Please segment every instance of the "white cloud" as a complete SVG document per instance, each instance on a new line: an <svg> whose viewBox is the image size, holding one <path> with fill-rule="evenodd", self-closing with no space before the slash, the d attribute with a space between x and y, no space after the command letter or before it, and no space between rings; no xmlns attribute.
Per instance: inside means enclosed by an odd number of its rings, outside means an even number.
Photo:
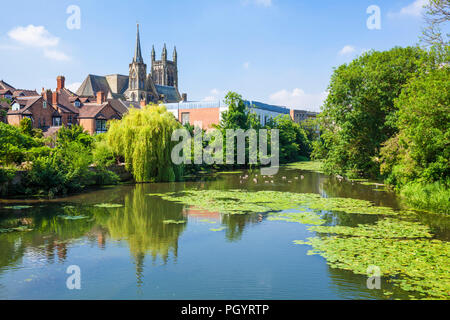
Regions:
<svg viewBox="0 0 450 320"><path fill-rule="evenodd" d="M252 4L259 6L265 7L269 7L272 6L272 0L243 0L243 4L245 5Z"/></svg>
<svg viewBox="0 0 450 320"><path fill-rule="evenodd" d="M320 107L321 107L328 94L327 92L324 92L316 94L309 94L304 92L306 91L296 88L291 91L284 89L274 93L269 96L270 102L279 105L285 106L290 108L299 109L303 109L311 111L320 111Z"/></svg>
<svg viewBox="0 0 450 320"><path fill-rule="evenodd" d="M356 51L355 47L350 45L348 45L344 46L339 52L339 55L343 56L344 55L349 55L355 53Z"/></svg>
<svg viewBox="0 0 450 320"><path fill-rule="evenodd" d="M9 37L14 40L24 45L36 47L52 47L57 46L59 42L59 38L52 35L46 30L44 26L39 26L29 25L26 27L17 27L8 32Z"/></svg>
<svg viewBox="0 0 450 320"><path fill-rule="evenodd" d="M393 13L389 13L390 18L391 17L406 16L421 17L422 13L423 13L424 9L423 7L430 1L428 0L415 0L415 1L407 6L402 8L399 12Z"/></svg>
<svg viewBox="0 0 450 320"><path fill-rule="evenodd" d="M243 65L244 69L249 69L250 65L250 62L245 62Z"/></svg>
<svg viewBox="0 0 450 320"><path fill-rule="evenodd" d="M221 100L224 93L224 92L219 90L215 88L211 90L210 91L210 95L202 99L202 101L207 102L219 101Z"/></svg>
<svg viewBox="0 0 450 320"><path fill-rule="evenodd" d="M51 34L44 26L39 26L29 25L25 27L19 26L13 29L8 32L8 36L17 43L24 47L31 47L38 48L42 49L43 55L47 58L57 61L69 61L70 57L60 50L58 48L59 42L59 38Z"/></svg>
<svg viewBox="0 0 450 320"><path fill-rule="evenodd" d="M64 53L58 50L51 50L45 49L44 52L44 56L50 59L58 61L69 61L70 59L71 58Z"/></svg>
<svg viewBox="0 0 450 320"><path fill-rule="evenodd" d="M79 82L76 82L69 85L66 85L66 88L73 92L76 92L81 85L83 83Z"/></svg>

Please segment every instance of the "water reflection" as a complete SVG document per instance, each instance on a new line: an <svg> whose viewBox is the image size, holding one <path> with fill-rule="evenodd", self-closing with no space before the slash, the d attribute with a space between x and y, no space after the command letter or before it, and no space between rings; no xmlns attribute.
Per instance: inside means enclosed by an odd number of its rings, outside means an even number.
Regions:
<svg viewBox="0 0 450 320"><path fill-rule="evenodd" d="M322 194L329 197L348 197L373 201L379 205L397 207L402 206L392 193L374 192L373 187L344 182L316 173L307 173L294 170L281 170L279 175L272 178L257 176L258 172L247 172L204 177L194 181L178 183L144 184L106 189L45 203L32 203L33 208L21 210L8 210L0 208L0 229L24 227L32 231L0 233L0 281L16 270L24 267L24 260L33 261L27 268L68 263L76 249L87 245L107 253L115 243L125 244L127 256L120 259L133 261L137 287L148 290L144 277L158 260L164 265L173 266L179 259L179 251L189 250L190 254L200 260L194 261L184 254L182 263L186 269L193 265L208 266L215 270L205 270L206 283L218 279L234 286L253 281L253 273L232 274L228 283L222 280L229 271L218 266L211 267L210 256L206 253L197 256L196 246L228 255L233 259L246 261L248 269L264 267L268 270L279 262L286 268L282 263L292 258L298 265L309 264L315 271L325 264L325 260L299 254L299 247L288 247L292 241L310 236L306 226L294 223L266 222L264 214L238 215L226 215L163 200L147 194L179 191L190 189L245 189L250 191L271 190ZM363 278L342 270L326 268L320 282L314 285L320 288L328 283L330 287L327 292L310 298L332 297L384 298L381 294L365 290ZM355 226L361 223L371 223L377 220L378 216L367 216L337 212L324 212L323 217L328 225L340 225ZM297 273L280 276L277 268L269 277L278 278L287 297L298 297L299 292L287 290L292 277L302 277ZM449 218L436 224L434 219L422 217L423 222L431 225L434 231L442 237L448 236ZM250 266L251 262L244 259L249 253L254 254L253 258L268 261L264 266L258 265ZM117 208L95 207L99 203L111 203L124 205ZM181 241L182 234L198 237L191 243ZM211 221L199 233L195 233L205 220ZM165 224L165 220L186 221L180 224ZM231 242L240 246L233 246L233 252L227 251ZM256 240L250 244L247 234L251 234ZM220 229L225 228L222 232L210 232L210 228ZM206 287L205 292L214 292L217 288ZM65 219L65 217L83 217L83 219ZM147 256L153 265L146 266ZM255 231L257 225L261 226L262 232ZM249 178L243 181L242 176L247 174ZM170 274L163 280L170 282ZM281 298L275 294L269 298ZM291 230L292 234L286 234L286 230ZM229 292L237 291L233 286ZM114 270L114 264L107 267ZM259 248L263 242L265 248ZM0 286L0 294L2 290L3 282Z"/></svg>

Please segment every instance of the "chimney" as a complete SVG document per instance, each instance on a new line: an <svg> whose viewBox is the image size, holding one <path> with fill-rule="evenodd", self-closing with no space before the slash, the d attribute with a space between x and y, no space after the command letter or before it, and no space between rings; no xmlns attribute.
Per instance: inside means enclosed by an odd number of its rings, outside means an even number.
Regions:
<svg viewBox="0 0 450 320"><path fill-rule="evenodd" d="M65 77L63 76L58 76L57 79L57 91L61 90L61 89L65 88Z"/></svg>
<svg viewBox="0 0 450 320"><path fill-rule="evenodd" d="M182 96L182 102L187 102L187 93L183 93Z"/></svg>
<svg viewBox="0 0 450 320"><path fill-rule="evenodd" d="M98 91L97 94L97 104L101 104L105 102L105 95L103 91Z"/></svg>
<svg viewBox="0 0 450 320"><path fill-rule="evenodd" d="M52 91L50 90L46 90L43 88L42 87L42 92L41 94L44 100L51 104L52 102Z"/></svg>
<svg viewBox="0 0 450 320"><path fill-rule="evenodd" d="M55 106L59 105L58 104L58 92L56 91L52 93L52 104Z"/></svg>

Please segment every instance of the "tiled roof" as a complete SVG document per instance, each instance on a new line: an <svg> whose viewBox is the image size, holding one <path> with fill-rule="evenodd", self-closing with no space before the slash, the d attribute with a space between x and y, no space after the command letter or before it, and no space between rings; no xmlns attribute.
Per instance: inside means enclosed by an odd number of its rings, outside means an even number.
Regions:
<svg viewBox="0 0 450 320"><path fill-rule="evenodd" d="M36 90L18 89L17 89L13 92L13 96L15 97L24 96L37 96L39 95Z"/></svg>
<svg viewBox="0 0 450 320"><path fill-rule="evenodd" d="M122 100L118 99L110 99L112 100L108 100L108 101L113 108L122 115L128 112L128 108L127 106Z"/></svg>
<svg viewBox="0 0 450 320"><path fill-rule="evenodd" d="M26 112L28 109L30 107L35 103L42 98L41 96L38 96L34 97L30 97L27 99L16 99L16 101L21 107L21 109L19 110L10 110L9 109L8 114L27 114Z"/></svg>
<svg viewBox="0 0 450 320"><path fill-rule="evenodd" d="M102 104L92 103L86 104L81 107L79 111L79 118L94 118L109 104L106 102Z"/></svg>
<svg viewBox="0 0 450 320"><path fill-rule="evenodd" d="M83 82L79 89L77 90L76 94L79 96L87 97L91 97L95 96L98 91L103 91L106 95L111 91L108 83L105 76L90 75L87 76L87 77Z"/></svg>
<svg viewBox="0 0 450 320"><path fill-rule="evenodd" d="M80 110L78 108L72 105L72 103L71 99L76 98L77 98L71 91L65 88L58 90L58 107L59 107L66 110L62 110L62 111L66 111L66 113L73 113L77 114ZM74 101L77 99L73 100Z"/></svg>
<svg viewBox="0 0 450 320"><path fill-rule="evenodd" d="M158 85L155 85L155 87L157 91L158 94L163 95L164 95L164 102L171 103L179 102L181 99L177 90L175 87Z"/></svg>
<svg viewBox="0 0 450 320"><path fill-rule="evenodd" d="M16 89L7 83L2 80L0 80L0 89L4 90L8 90L15 91Z"/></svg>

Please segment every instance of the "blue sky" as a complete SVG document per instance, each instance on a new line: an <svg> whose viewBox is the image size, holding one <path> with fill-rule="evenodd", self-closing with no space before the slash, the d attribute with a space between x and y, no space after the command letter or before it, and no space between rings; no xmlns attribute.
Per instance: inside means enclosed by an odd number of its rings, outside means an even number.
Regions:
<svg viewBox="0 0 450 320"><path fill-rule="evenodd" d="M2 3L2 16L0 20L0 78L19 88L36 89L56 87L56 75L64 75L68 86L82 82L88 73L102 75L117 73L128 74L128 65L132 59L135 42L136 22L140 22L143 55L149 71L151 47L154 43L158 60L165 42L171 58L173 46L177 46L179 66L179 92L187 92L189 100L207 100L220 99L229 89L238 92L248 99L312 110L318 110L326 91L333 68L370 49L382 50L397 46L416 45L422 29L421 4L426 0L318 0L173 0L164 1L146 0L112 0L28 1L18 0ZM381 30L369 30L365 24L370 15L366 11L373 4L381 9ZM70 15L66 11L70 5L77 5L81 11L80 29L70 29L65 25Z"/></svg>

